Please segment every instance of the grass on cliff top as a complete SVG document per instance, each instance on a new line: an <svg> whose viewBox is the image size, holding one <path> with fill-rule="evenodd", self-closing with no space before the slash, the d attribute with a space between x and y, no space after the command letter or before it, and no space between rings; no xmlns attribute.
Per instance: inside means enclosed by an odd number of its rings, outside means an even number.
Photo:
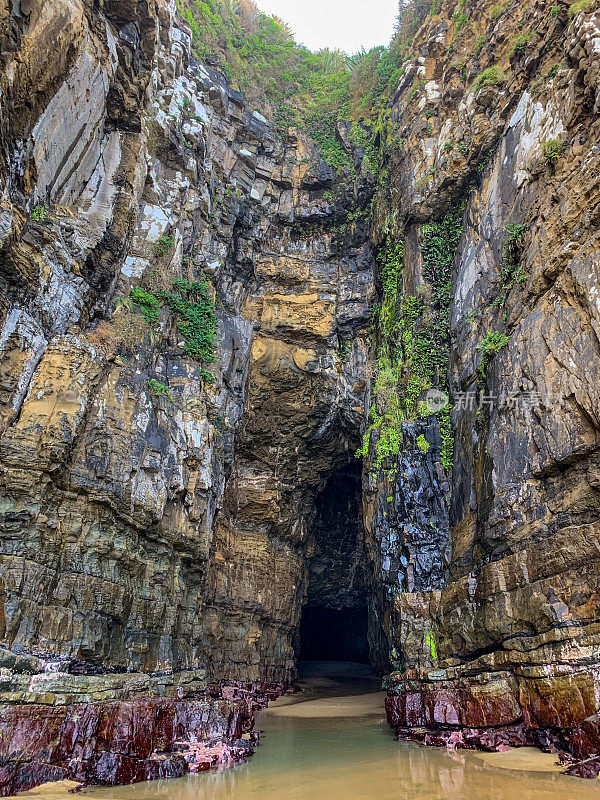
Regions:
<svg viewBox="0 0 600 800"><path fill-rule="evenodd" d="M346 155L336 137L336 120L348 117L349 84L350 78L346 56L339 51L325 50L315 53L296 43L288 26L282 20L263 14L251 0L228 2L221 0L179 0L179 11L191 28L194 53L201 62L214 65L223 72L231 85L244 93L249 104L259 110L282 131L292 125L305 129L321 147L322 155L333 167L350 166Z"/></svg>
<svg viewBox="0 0 600 800"><path fill-rule="evenodd" d="M223 72L232 86L244 92L249 104L259 110L282 131L291 126L306 130L319 145L322 157L335 169L351 168L350 161L339 140L336 130L338 120L377 120L399 81L410 40L407 31L415 31L424 11L415 12L422 0L402 1L398 29L389 47L378 47L349 56L339 51L326 49L315 53L296 42L288 25L281 19L263 14L252 0L179 0L179 13L191 27L193 52L201 62L215 66Z"/></svg>

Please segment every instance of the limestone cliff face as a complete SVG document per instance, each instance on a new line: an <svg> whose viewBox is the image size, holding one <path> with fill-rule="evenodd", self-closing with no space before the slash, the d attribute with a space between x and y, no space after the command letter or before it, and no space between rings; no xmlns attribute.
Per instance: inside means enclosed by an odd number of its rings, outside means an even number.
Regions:
<svg viewBox="0 0 600 800"><path fill-rule="evenodd" d="M595 391L598 357L596 288L598 280L598 91L596 54L600 35L598 14L561 8L550 15L542 4L531 4L514 15L507 8L478 3L464 32L443 15L427 22L417 38L418 57L407 68L393 107L405 144L396 161L395 197L411 228L466 199L462 236L455 255L451 310L450 381L455 441L450 514L451 552L447 574L425 592L410 590L396 596L397 646L409 668L399 701L391 700L395 725L451 729L524 724L526 732L578 727L598 711L598 490L595 478L599 429ZM418 86L420 101L406 102L411 87ZM426 122L428 107L437 110Z"/></svg>
<svg viewBox="0 0 600 800"><path fill-rule="evenodd" d="M539 2L515 9L479 2L465 27L445 13L429 19L421 29L391 105L398 145L390 157L390 184L370 209L375 185L366 170L350 187L339 180L304 133L292 129L283 140L220 75L191 57L189 29L175 17L175 3L20 2L0 7L2 57L0 135L0 700L10 704L16 741L22 703L71 705L160 693L177 699L206 690L207 680L290 682L295 676L301 608L368 606L370 658L382 672L395 663L389 719L408 735L474 738L459 730L502 729L513 742L532 741L532 729L581 758L597 751L598 643L598 302L598 13L551 13ZM373 253L388 231L404 241L403 294L429 298L422 243L426 225L465 204L450 290L450 390L455 443L453 463L442 466L444 437L433 415L404 423L400 456L382 472L374 468L375 430L359 477L354 454L368 425L377 350L370 323L380 277ZM167 290L174 279L199 280L209 278L220 326L215 362L203 365L187 353L174 317L163 307L151 325L131 304L131 289ZM579 750L558 732L576 731Z"/></svg>
<svg viewBox="0 0 600 800"><path fill-rule="evenodd" d="M306 589L306 554L315 498L328 472L351 459L358 442L367 383L365 330L375 292L368 227L346 221L346 211L369 200L367 187L333 205L325 196L335 177L309 140L292 132L283 142L222 78L191 59L188 30L174 19L174 5L160 3L152 13L109 4L97 15L87 3L53 10L60 39L36 3L9 18L4 86L2 217L3 270L2 385L2 531L0 634L8 647L131 670L207 669L216 678L289 680L294 672L293 639ZM195 280L202 270L211 280L217 299L219 334L214 384L205 383L195 361L185 355L172 320L164 316L153 330L121 300L133 287L168 288L173 277ZM40 95L35 52L48 47L63 59L44 68L53 85L25 115L23 97ZM152 391L152 380L169 389L161 394Z"/></svg>
<svg viewBox="0 0 600 800"><path fill-rule="evenodd" d="M7 760L0 777L0 795L63 776L113 783L172 776L209 765L217 756L189 751L163 760L156 751L172 753L174 740L223 739L243 754L255 700L242 689L215 690L213 681L290 681L294 679L300 613L308 588L308 563L319 515L316 500L330 474L352 461L359 440L368 381L366 332L376 288L368 225L347 221L348 211L367 205L373 192L363 180L346 196L312 142L293 130L283 141L223 78L191 58L189 30L175 18L175 4L46 4L33 2L2 17L2 89L0 415L1 425L0 686L3 718L0 748ZM174 317L164 308L151 323L131 304L131 289L168 290L174 279L201 280L209 278L218 317L216 360L204 365L188 355ZM132 731L149 712L158 726L144 742ZM139 695L166 696L148 710ZM50 53L40 76L39 51Z"/></svg>

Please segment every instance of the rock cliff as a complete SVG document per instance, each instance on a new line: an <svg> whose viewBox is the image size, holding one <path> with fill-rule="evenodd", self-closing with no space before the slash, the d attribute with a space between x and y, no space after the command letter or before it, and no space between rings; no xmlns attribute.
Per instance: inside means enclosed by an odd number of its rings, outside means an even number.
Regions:
<svg viewBox="0 0 600 800"><path fill-rule="evenodd" d="M599 19L591 4L520 6L481 4L469 11L469 25L461 25L461 10L428 19L416 38L417 57L406 69L392 108L405 144L396 158L392 191L413 236L424 242L428 219L439 219L454 204L465 203L461 235L454 254L450 320L449 389L455 438L450 509L450 556L445 573L421 588L405 572L405 591L395 595L393 612L400 671L393 675L388 711L403 735L469 747L488 728L486 746L495 746L504 731L508 739L565 749L580 759L597 753L598 637L598 493L594 478L598 440L597 399L594 395L598 362L596 283L598 279L598 92L596 56L600 36ZM423 256L412 249L405 265L405 282L422 267Z"/></svg>
<svg viewBox="0 0 600 800"><path fill-rule="evenodd" d="M193 58L190 29L169 0L146 3L22 1L1 6L0 147L0 691L5 792L65 774L117 783L184 771L196 756L176 757L176 738L221 736L231 743L250 730L253 686L269 691L294 680L303 624L334 612L342 622L339 652L362 654L389 677L388 717L403 736L467 747L535 743L583 760L598 755L598 594L599 566L597 452L599 128L597 60L600 20L591 3L458 6L426 17L414 40L388 107L389 141L379 134L361 149L338 124L339 139L357 171L332 170L312 138L295 127L281 135L216 69ZM173 735L149 732L150 748L118 749L127 732L102 733L115 702L134 718L158 703ZM75 750L69 707L90 715L86 762ZM39 747L23 741L31 719L42 726ZM381 175L368 164L372 148L380 152Z"/></svg>

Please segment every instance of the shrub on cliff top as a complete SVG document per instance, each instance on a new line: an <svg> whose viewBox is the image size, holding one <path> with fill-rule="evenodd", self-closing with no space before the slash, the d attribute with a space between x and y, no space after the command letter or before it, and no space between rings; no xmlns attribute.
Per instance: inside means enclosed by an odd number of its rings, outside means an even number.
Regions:
<svg viewBox="0 0 600 800"><path fill-rule="evenodd" d="M321 146L323 158L336 168L349 166L346 155L336 137L337 118L348 116L349 80L349 66L345 55L338 51L324 50L314 53L295 41L287 24L278 18L266 15L250 0L228 3L218 0L180 0L179 11L191 27L194 53L201 60L216 63L234 87L244 92L250 104L258 108L282 129L292 126L304 127Z"/></svg>
<svg viewBox="0 0 600 800"><path fill-rule="evenodd" d="M337 121L370 118L382 129L381 113L399 83L410 42L423 19L431 9L431 0L402 0L396 33L389 47L378 47L349 56L339 51L325 49L318 52L312 52L295 41L288 26L278 18L263 14L252 0L237 0L231 3L224 0L179 0L179 12L191 27L193 51L199 60L215 64L223 71L233 87L244 92L250 105L259 109L282 130L292 125L306 130L319 145L322 157L337 170L353 168L337 134Z"/></svg>

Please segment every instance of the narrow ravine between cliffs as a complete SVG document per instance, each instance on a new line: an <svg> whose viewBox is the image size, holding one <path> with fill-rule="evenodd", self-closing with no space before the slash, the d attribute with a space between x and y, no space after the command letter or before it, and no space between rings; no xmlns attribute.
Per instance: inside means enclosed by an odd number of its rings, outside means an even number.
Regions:
<svg viewBox="0 0 600 800"><path fill-rule="evenodd" d="M340 51L322 10L344 0L324 0L309 22L329 38L314 51L287 23L259 0L5 0L0 11L0 798L23 792L42 800L65 800L76 786L91 800L287 799L502 800L600 798L600 182L600 0L390 0L398 21L370 50ZM354 15L360 39L381 10L354 3L340 11L339 21Z"/></svg>
<svg viewBox="0 0 600 800"><path fill-rule="evenodd" d="M80 794L90 800L228 800L232 798L247 800L322 800L376 798L380 800L540 800L576 800L600 798L600 781L586 782L584 794L579 779L559 774L561 767L555 764L556 757L531 748L521 748L507 752L486 753L425 747L412 743L398 743L386 723L383 708L384 693L380 691L367 666L348 662L314 662L301 663L299 693L282 697L256 716L256 728L261 731L261 745L251 760L234 767L172 779L119 787L89 787ZM68 800L73 783L62 782L43 786L22 795L50 800Z"/></svg>

